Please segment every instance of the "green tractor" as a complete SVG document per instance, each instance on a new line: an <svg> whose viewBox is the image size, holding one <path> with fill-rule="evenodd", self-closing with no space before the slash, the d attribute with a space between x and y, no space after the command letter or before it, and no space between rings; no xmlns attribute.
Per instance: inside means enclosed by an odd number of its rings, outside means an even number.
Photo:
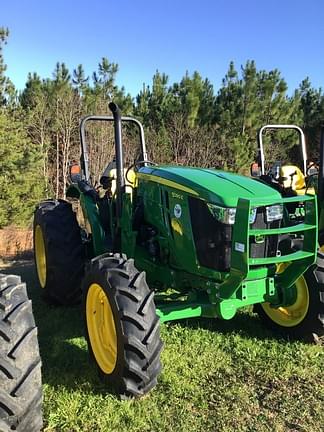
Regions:
<svg viewBox="0 0 324 432"><path fill-rule="evenodd" d="M306 195L316 195L318 207L318 247L316 265L311 266L303 276L305 283L310 286L315 286L314 309L318 311L318 316L317 327L313 328L312 336L316 339L318 335L323 336L324 316L324 213L324 127L321 131L320 150L320 161L308 160L305 134L299 126L291 124L268 124L259 129L258 136L258 158L257 162L251 165L251 175L266 184L280 192L283 197L293 197ZM299 138L299 151L294 151L294 163L284 162L280 160L272 161L270 157L266 158L264 139L267 132L274 134L283 131L293 131L297 133ZM297 220L303 217L303 204L301 202L296 206L287 206L287 210L289 214L289 218ZM299 245L300 239L289 238L289 247L293 246L295 249L299 249ZM315 306L316 299L317 294L317 306Z"/></svg>
<svg viewBox="0 0 324 432"><path fill-rule="evenodd" d="M162 349L160 322L200 317L232 319L239 308L254 305L262 320L293 337L307 338L321 330L319 288L315 275L306 279L307 270L315 263L317 248L317 208L316 197L307 195L286 197L262 181L211 169L158 165L148 160L142 124L135 119L122 116L116 104L109 103L113 116L87 116L81 121L80 130L82 152L80 168L72 166L67 196L80 204L83 216L82 229L70 203L60 200L50 200L40 203L35 212L34 225L35 259L39 283L48 301L66 305L76 303L82 297L88 347L103 380L118 393L128 396L141 396L154 387L161 369L160 355ZM109 122L113 124L115 137L115 157L103 172L100 180L102 189L96 187L90 176L86 126L91 122ZM125 166L122 139L122 124L135 126L139 130L140 150L133 165ZM298 219L290 212L291 206L299 209Z"/></svg>
<svg viewBox="0 0 324 432"><path fill-rule="evenodd" d="M303 130L298 125L273 124L269 124L262 127L258 133L258 160L254 167L255 171L251 173L277 189L285 196L292 196L308 194L314 194L319 182L314 180L318 174L318 168L315 162L309 161L307 157L306 140ZM266 160L266 155L264 141L265 136L267 132L274 134L283 131L291 131L298 132L300 151L295 153L295 159L298 160L298 166L291 163L284 163L280 160L272 161Z"/></svg>

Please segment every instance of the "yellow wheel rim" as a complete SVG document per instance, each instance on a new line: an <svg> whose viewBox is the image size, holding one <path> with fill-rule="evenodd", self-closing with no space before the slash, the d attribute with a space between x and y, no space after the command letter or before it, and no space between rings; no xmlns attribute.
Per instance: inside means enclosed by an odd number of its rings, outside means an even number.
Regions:
<svg viewBox="0 0 324 432"><path fill-rule="evenodd" d="M281 326L286 327L292 327L296 326L301 323L304 319L308 311L309 307L309 293L307 284L305 278L302 276L295 282L296 296L296 300L292 305L284 307L275 308L271 307L269 303L263 303L262 308L272 321Z"/></svg>
<svg viewBox="0 0 324 432"><path fill-rule="evenodd" d="M44 288L46 284L46 259L45 246L44 239L41 227L38 224L35 229L35 255L37 272L39 281L42 288Z"/></svg>
<svg viewBox="0 0 324 432"><path fill-rule="evenodd" d="M92 350L98 365L104 373L109 374L114 370L117 359L117 337L114 319L111 307L108 299L103 289L99 284L93 283L88 290L86 302L86 313L87 327Z"/></svg>

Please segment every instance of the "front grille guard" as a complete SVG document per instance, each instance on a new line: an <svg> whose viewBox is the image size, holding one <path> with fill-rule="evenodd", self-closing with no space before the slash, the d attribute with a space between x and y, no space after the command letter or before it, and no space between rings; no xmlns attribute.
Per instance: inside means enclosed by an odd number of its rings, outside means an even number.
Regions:
<svg viewBox="0 0 324 432"><path fill-rule="evenodd" d="M287 289L292 286L299 277L306 271L309 266L315 262L317 250L317 236L318 232L317 217L317 204L315 196L304 195L300 196L285 198L276 201L264 199L239 199L236 212L235 223L233 227L231 258L231 266L229 276L224 282L219 285L219 298L223 299L231 297L238 289L244 280L249 279L253 270L258 266L266 266L275 265L281 263L291 263L282 272L275 275L275 286ZM305 216L303 222L280 228L253 229L249 223L249 218L251 207L262 207L279 204L288 205L294 203L302 203L304 206ZM303 234L302 249L291 253L273 257L259 258L250 258L250 238L258 236L283 235L288 235Z"/></svg>

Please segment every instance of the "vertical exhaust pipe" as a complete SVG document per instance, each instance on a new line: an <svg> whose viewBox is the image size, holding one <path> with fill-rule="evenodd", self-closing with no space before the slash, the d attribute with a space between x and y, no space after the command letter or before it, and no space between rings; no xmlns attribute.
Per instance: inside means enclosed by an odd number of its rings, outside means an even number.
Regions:
<svg viewBox="0 0 324 432"><path fill-rule="evenodd" d="M124 175L124 161L123 156L122 137L122 133L121 112L118 106L114 102L110 102L109 107L113 115L114 121L115 148L116 160L116 165L117 177L116 181L117 203L117 218L121 216L122 204L122 194L124 191L125 182Z"/></svg>

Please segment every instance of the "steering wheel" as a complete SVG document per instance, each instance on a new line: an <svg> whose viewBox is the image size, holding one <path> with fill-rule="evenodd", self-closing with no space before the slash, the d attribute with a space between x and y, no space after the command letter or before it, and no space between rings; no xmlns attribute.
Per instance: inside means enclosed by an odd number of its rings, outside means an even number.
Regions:
<svg viewBox="0 0 324 432"><path fill-rule="evenodd" d="M157 166L159 164L146 160L138 160L140 161L135 161L134 163L130 165L126 171L125 176L126 181L131 184L134 184L134 181L129 180L128 175L129 173L132 169L137 167L138 165L149 164L153 166Z"/></svg>

